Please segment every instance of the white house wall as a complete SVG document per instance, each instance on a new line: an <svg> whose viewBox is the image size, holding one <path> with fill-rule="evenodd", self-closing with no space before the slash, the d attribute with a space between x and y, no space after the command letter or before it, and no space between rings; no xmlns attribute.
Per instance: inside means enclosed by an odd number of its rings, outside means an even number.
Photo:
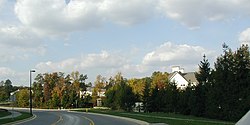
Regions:
<svg viewBox="0 0 250 125"><path fill-rule="evenodd" d="M175 82L177 84L177 88L179 88L183 89L187 87L188 86L188 82L178 73L173 74L175 75L170 79L170 82Z"/></svg>

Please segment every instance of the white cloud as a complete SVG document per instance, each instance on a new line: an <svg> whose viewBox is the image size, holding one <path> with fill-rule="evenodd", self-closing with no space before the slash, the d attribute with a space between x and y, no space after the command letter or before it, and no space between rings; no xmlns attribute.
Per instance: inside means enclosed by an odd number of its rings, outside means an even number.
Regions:
<svg viewBox="0 0 250 125"><path fill-rule="evenodd" d="M67 59L57 62L48 61L46 62L42 62L36 65L37 71L42 73L47 72L61 71L64 72L69 73L73 71L79 71L83 73L87 73L91 81L93 81L95 77L99 74L106 76L113 76L118 72L122 72L126 78L137 77L141 77L150 76L152 72L157 71L169 71L172 65L180 65L186 69L190 71L196 70L199 63L204 53L209 57L214 56L214 52L209 50L204 49L203 47L197 46L186 45L186 44L181 45L177 45L170 42L167 42L158 47L153 51L146 54L144 58L141 62L131 62L133 57L128 53L125 54L120 52L111 52L103 51L99 53L95 53L84 55L78 59L78 57Z"/></svg>
<svg viewBox="0 0 250 125"><path fill-rule="evenodd" d="M97 68L116 68L121 66L127 63L127 61L125 57L121 55L115 53L111 53L113 54L106 52L108 51L103 51L99 54L88 54L87 57L83 57L82 60L81 64L80 65L82 69L83 67L83 69L96 67Z"/></svg>
<svg viewBox="0 0 250 125"><path fill-rule="evenodd" d="M80 58L77 57L75 58L66 59L62 61L56 62L49 61L40 63L35 66L40 72L62 71L70 72L76 70L81 70L79 71L85 70L83 71L97 70L101 70L103 71L117 68L121 67L127 63L127 62L126 58L118 54L114 53L109 53L106 51L102 51L101 53L95 54L90 54L83 56Z"/></svg>
<svg viewBox="0 0 250 125"><path fill-rule="evenodd" d="M104 18L111 21L124 25L128 25L140 23L145 21L153 17L154 17L157 3L159 1L155 0L125 0L127 1L121 0L104 0L101 5L100 3L99 9L101 14L104 15Z"/></svg>
<svg viewBox="0 0 250 125"><path fill-rule="evenodd" d="M144 22L148 20L161 15L161 14L166 15L170 19L176 20L191 29L199 28L202 22L207 21L230 20L237 18L243 18L250 15L250 1L246 0L184 0L129 0L125 1L121 0L70 0L68 3L63 0L45 0L41 1L27 0L17 0L15 7L15 12L19 20L26 26L31 28L35 31L40 34L52 35L53 34L62 34L77 31L85 31L91 29L100 27L105 21L108 21L124 25L130 25Z"/></svg>
<svg viewBox="0 0 250 125"><path fill-rule="evenodd" d="M54 34L72 32L70 31L84 30L91 29L91 28L99 26L100 21L102 20L98 14L97 7L99 2L90 0L84 0L86 1L78 0L72 0L67 4L62 0L45 0L41 1L27 0L18 0L15 6L15 11L18 18L23 24L31 28L38 33L43 34L50 35Z"/></svg>
<svg viewBox="0 0 250 125"><path fill-rule="evenodd" d="M29 29L22 26L12 26L8 25L6 26L0 26L0 40L1 38L0 47L1 47L0 54L1 60L0 62L6 62L17 59L27 59L31 53L30 52L41 55L44 55L46 51L46 48L42 44L41 38L40 38L35 34L31 32L30 31Z"/></svg>
<svg viewBox="0 0 250 125"><path fill-rule="evenodd" d="M38 71L39 72L43 73L48 72L57 72L61 71L64 72L68 72L76 70L78 63L77 65L77 60L72 58L68 59L67 59L60 62L51 62L53 61L42 62L38 63L35 67Z"/></svg>
<svg viewBox="0 0 250 125"><path fill-rule="evenodd" d="M12 85L17 86L28 86L29 80L28 82L29 78L29 74L28 70L27 72L19 72L12 69L8 67L0 67L0 81L6 81L4 80L10 79L12 81Z"/></svg>
<svg viewBox="0 0 250 125"><path fill-rule="evenodd" d="M246 29L240 33L239 40L242 44L248 44L249 46L250 42L250 28L248 28Z"/></svg>
<svg viewBox="0 0 250 125"><path fill-rule="evenodd" d="M12 69L5 67L0 67L0 76L4 78L10 76L14 76L15 75L15 71L12 70Z"/></svg>
<svg viewBox="0 0 250 125"><path fill-rule="evenodd" d="M5 45L9 47L13 47L24 48L22 47L29 48L33 48L35 46L39 45L41 42L37 36L33 33L29 31L30 30L26 28L21 26L20 27L16 26L8 26L4 27L0 27L0 33L1 45Z"/></svg>
<svg viewBox="0 0 250 125"><path fill-rule="evenodd" d="M85 55L80 58L77 57L63 60L58 62L54 62L50 61L38 63L35 67L37 71L38 72L42 73L49 72L56 72L60 71L64 72L69 73L73 71L79 71L83 73L87 73L90 79L88 80L94 81L94 78L99 74L103 75L104 76L109 76L107 77L114 75L118 72L121 72L127 77L145 76L148 70L147 66L140 64L132 64L129 60L133 57L129 57L126 55L121 54L123 53L117 52L111 52L103 51L99 53L94 53Z"/></svg>
<svg viewBox="0 0 250 125"><path fill-rule="evenodd" d="M157 3L153 0L128 0L125 2L122 0L71 0L67 3L62 0L45 0L41 1L27 0L18 0L15 6L15 12L19 20L26 26L31 28L35 31L40 34L46 34L46 35L67 33L74 31L83 30L83 31L98 27L103 24L105 20L125 25L129 25L139 23L149 19L154 16L155 8Z"/></svg>
<svg viewBox="0 0 250 125"><path fill-rule="evenodd" d="M152 68L146 65L140 64L128 64L124 65L118 69L117 70L117 71L113 72L112 75L115 75L118 71L121 72L123 73L125 77L132 78L137 78L142 77L149 76L152 72ZM157 70L158 69L153 69L153 70Z"/></svg>
<svg viewBox="0 0 250 125"><path fill-rule="evenodd" d="M170 42L167 42L158 47L153 51L147 54L146 55L143 60L143 64L151 66L166 66L181 65L185 66L186 65L197 65L202 58L203 55L205 54L211 56L213 56L214 52L209 50L206 50L205 48L198 46L193 46L185 44L179 45L174 44Z"/></svg>
<svg viewBox="0 0 250 125"><path fill-rule="evenodd" d="M71 0L67 2L60 0L45 0L41 1L27 0L18 0L15 6L15 11L18 18L24 25L29 27L38 33L47 35L56 34L67 33L79 30L84 31L101 26L105 20L124 25L129 25L144 22L157 16L163 13L165 15L170 19L176 20L191 29L199 28L202 22L205 21L231 20L237 18L243 18L250 15L250 1L246 0L202 0L162 0L128 0L125 2L122 0Z"/></svg>
<svg viewBox="0 0 250 125"><path fill-rule="evenodd" d="M4 6L5 0L0 0L0 12L2 8Z"/></svg>
<svg viewBox="0 0 250 125"><path fill-rule="evenodd" d="M1 45L1 42L0 44L0 59L1 57L0 63L4 63L8 64L9 62L13 62L17 61L18 63L18 61L29 60L32 55L35 54L36 54L36 56L40 55L41 56L45 54L46 50L46 48L42 47L43 46L31 48L27 47L28 48L22 47L23 48L13 46L9 46Z"/></svg>
<svg viewBox="0 0 250 125"><path fill-rule="evenodd" d="M193 28L199 28L202 22L207 21L229 20L231 20L237 18L243 18L247 16L249 16L250 12L249 10L250 5L250 1L246 0L184 0L186 1L180 0L160 0L159 9L164 13L171 19L177 20L178 21L192 29Z"/></svg>
<svg viewBox="0 0 250 125"><path fill-rule="evenodd" d="M1 49L0 58L1 59L0 62L7 62L11 61L15 59L15 55L10 54L5 52L2 50Z"/></svg>

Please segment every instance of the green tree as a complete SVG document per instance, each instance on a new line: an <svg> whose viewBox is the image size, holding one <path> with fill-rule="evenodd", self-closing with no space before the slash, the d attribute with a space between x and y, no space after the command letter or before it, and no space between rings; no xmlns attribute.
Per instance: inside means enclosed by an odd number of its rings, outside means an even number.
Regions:
<svg viewBox="0 0 250 125"><path fill-rule="evenodd" d="M53 93L52 96L52 98L50 102L51 104L50 103L50 108L60 108L61 107L60 100L60 99L57 93Z"/></svg>
<svg viewBox="0 0 250 125"><path fill-rule="evenodd" d="M145 84L144 91L143 89L143 94L142 98L143 102L144 112L148 112L150 107L149 108L150 104L149 106L150 100L150 91L152 79L149 77L145 77L147 78L143 78L142 80Z"/></svg>
<svg viewBox="0 0 250 125"><path fill-rule="evenodd" d="M92 102L96 107L97 103L97 99L101 97L100 95L103 89L105 88L106 84L106 78L101 76L102 75L98 75L96 78L95 82L94 85L95 83L92 93Z"/></svg>
<svg viewBox="0 0 250 125"><path fill-rule="evenodd" d="M11 80L7 79L4 84L4 90L7 96L7 99L9 99L10 95L11 92L13 87L12 84Z"/></svg>
<svg viewBox="0 0 250 125"><path fill-rule="evenodd" d="M178 111L182 114L186 115L190 115L193 108L194 110L195 106L195 99L194 90L194 86L189 83L185 90L181 90L179 93L178 108L179 110Z"/></svg>
<svg viewBox="0 0 250 125"><path fill-rule="evenodd" d="M170 90L170 95L169 93L170 97L171 102L170 100L171 109L166 110L169 111L176 113L178 106L179 95L179 91L177 87L177 84L175 82L171 82L170 81L169 86L167 90ZM167 99L168 101L168 98Z"/></svg>
<svg viewBox="0 0 250 125"><path fill-rule="evenodd" d="M110 88L105 92L105 94L106 98L104 102L105 106L109 107L114 110L118 109L118 104L116 104L115 96L116 94L116 90L114 86Z"/></svg>
<svg viewBox="0 0 250 125"><path fill-rule="evenodd" d="M151 77L152 79L152 83L151 87L153 90L156 86L160 89L167 87L165 86L168 85L168 75L170 74L166 73L164 73L157 71L159 72L154 72Z"/></svg>
<svg viewBox="0 0 250 125"><path fill-rule="evenodd" d="M22 89L17 93L16 98L16 100L17 106L22 107L28 107L29 105L29 90L27 89Z"/></svg>
<svg viewBox="0 0 250 125"><path fill-rule="evenodd" d="M145 88L145 83L143 79L132 79L128 80L128 83L130 87L131 87L134 94L135 94L137 99L136 100L140 102L144 101L143 100L142 97L143 99L143 95L144 93L143 92Z"/></svg>
<svg viewBox="0 0 250 125"><path fill-rule="evenodd" d="M5 90L4 87L5 86L0 86L0 102L5 101L8 99L8 95Z"/></svg>
<svg viewBox="0 0 250 125"><path fill-rule="evenodd" d="M148 111L151 112L164 112L162 111L167 109L165 109L166 105L166 95L165 97L166 93L164 92L166 92L164 88L160 88L157 86L156 85L154 89L153 89L151 94L149 98L148 105Z"/></svg>
<svg viewBox="0 0 250 125"><path fill-rule="evenodd" d="M42 108L43 104L43 88L44 80L42 74L38 74L35 79L35 82L33 84L33 94L34 106L37 107Z"/></svg>
<svg viewBox="0 0 250 125"><path fill-rule="evenodd" d="M249 46L247 45L243 45L238 49L236 50L235 57L235 69L236 75L235 77L236 83L234 87L236 88L235 93L237 93L235 99L237 103L238 107L235 108L235 114L239 115L238 116L238 118L244 115L250 108L249 104L250 100L250 86L249 82L250 78L250 59Z"/></svg>
<svg viewBox="0 0 250 125"><path fill-rule="evenodd" d="M69 108L70 106L69 101L69 97L66 92L65 94L63 94L61 102L62 107L65 108Z"/></svg>
<svg viewBox="0 0 250 125"><path fill-rule="evenodd" d="M86 91L86 88L87 86L85 82L87 78L88 79L87 75L85 75L81 74L79 78L80 88L81 91Z"/></svg>
<svg viewBox="0 0 250 125"><path fill-rule="evenodd" d="M100 95L98 94L102 91L101 90L105 88L106 84L106 78L101 76L102 75L99 75L96 77L94 89L96 89L97 95L98 96Z"/></svg>
<svg viewBox="0 0 250 125"><path fill-rule="evenodd" d="M208 60L204 54L202 62L201 60L199 66L199 71L195 73L195 76L198 82L198 83L195 88L195 105L194 107L196 108L193 108L191 114L193 115L200 116L204 116L206 111L208 91L209 90L211 85L210 80L211 71L210 64Z"/></svg>
<svg viewBox="0 0 250 125"><path fill-rule="evenodd" d="M228 46L224 44L223 47L223 52L224 52L221 56L217 58L217 60L215 64L215 70L213 74L214 78L213 77L214 91L215 91L211 96L215 98L213 99L219 99L216 101L214 101L217 106L213 106L212 113L215 114L215 117L219 117L220 119L229 120L238 120L250 107L246 102L249 102L249 76L249 51L248 46L242 45L237 51L233 52ZM212 117L212 114L208 116Z"/></svg>
<svg viewBox="0 0 250 125"><path fill-rule="evenodd" d="M131 111L133 106L134 106L136 100L135 95L132 90L132 88L128 85L127 80L126 80L122 77L121 73L118 73L115 77L115 85L107 90L105 94L106 94L106 98L105 103L109 108L121 110Z"/></svg>

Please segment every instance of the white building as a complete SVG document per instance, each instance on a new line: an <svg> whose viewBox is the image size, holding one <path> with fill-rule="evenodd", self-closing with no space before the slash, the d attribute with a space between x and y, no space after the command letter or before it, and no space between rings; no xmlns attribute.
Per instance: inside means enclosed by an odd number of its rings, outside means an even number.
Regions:
<svg viewBox="0 0 250 125"><path fill-rule="evenodd" d="M96 106L101 107L103 102L102 103L102 98L106 96L105 95L106 89L99 89L101 90L97 92L97 95L98 97L96 101ZM87 86L86 91L80 91L80 97L84 99L86 96L92 96L93 95L94 87L88 87Z"/></svg>
<svg viewBox="0 0 250 125"><path fill-rule="evenodd" d="M85 98L83 97L90 95L88 96L92 96L93 87L88 87L87 86L86 91L80 91L80 98Z"/></svg>
<svg viewBox="0 0 250 125"><path fill-rule="evenodd" d="M195 76L195 72L191 72L185 73L183 68L180 68L180 66L176 66L172 67L172 72L169 76L170 83L171 82L173 82L177 84L177 88L180 89L185 89L188 85L190 82L192 86L193 85L197 85L198 82Z"/></svg>

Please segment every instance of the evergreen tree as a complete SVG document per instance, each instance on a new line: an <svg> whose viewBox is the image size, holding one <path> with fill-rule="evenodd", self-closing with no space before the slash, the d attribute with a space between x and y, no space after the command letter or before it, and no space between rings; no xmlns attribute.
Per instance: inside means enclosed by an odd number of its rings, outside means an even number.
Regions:
<svg viewBox="0 0 250 125"><path fill-rule="evenodd" d="M4 84L4 90L7 96L7 99L9 99L10 95L11 92L13 87L12 84L11 80L7 79Z"/></svg>
<svg viewBox="0 0 250 125"><path fill-rule="evenodd" d="M232 51L228 46L224 44L223 47L224 54L220 56L217 60L215 64L214 79L213 78L214 90L215 91L213 94L214 99L218 99L219 100L215 101L218 108L217 110L213 108L213 112L221 119L228 120L238 120L242 115L248 111L250 107L247 103L248 102L249 103L249 68L249 51L248 46L243 45L235 52ZM216 106L213 107L216 108Z"/></svg>
<svg viewBox="0 0 250 125"><path fill-rule="evenodd" d="M105 104L111 108L114 109L129 111L131 111L133 106L134 106L136 99L136 97L132 90L132 89L128 84L127 80L123 78L121 74L119 72L115 77L115 85L106 91L106 99Z"/></svg>
<svg viewBox="0 0 250 125"><path fill-rule="evenodd" d="M235 89L235 101L237 102L237 106L235 109L235 113L238 117L236 118L239 118L243 116L250 108L249 101L250 103L250 96L249 98L250 92L250 86L249 82L250 78L250 58L249 49L248 45L243 45L236 51L235 56L235 75L236 84L234 85Z"/></svg>
<svg viewBox="0 0 250 125"><path fill-rule="evenodd" d="M210 83L210 77L211 71L210 64L206 58L205 54L202 61L200 61L199 68L199 72L195 73L196 78L198 82L198 83L195 88L195 107L196 108L192 109L192 114L195 115L200 116L204 116L205 114L206 109L206 105L208 93L208 89L209 89L211 84Z"/></svg>

